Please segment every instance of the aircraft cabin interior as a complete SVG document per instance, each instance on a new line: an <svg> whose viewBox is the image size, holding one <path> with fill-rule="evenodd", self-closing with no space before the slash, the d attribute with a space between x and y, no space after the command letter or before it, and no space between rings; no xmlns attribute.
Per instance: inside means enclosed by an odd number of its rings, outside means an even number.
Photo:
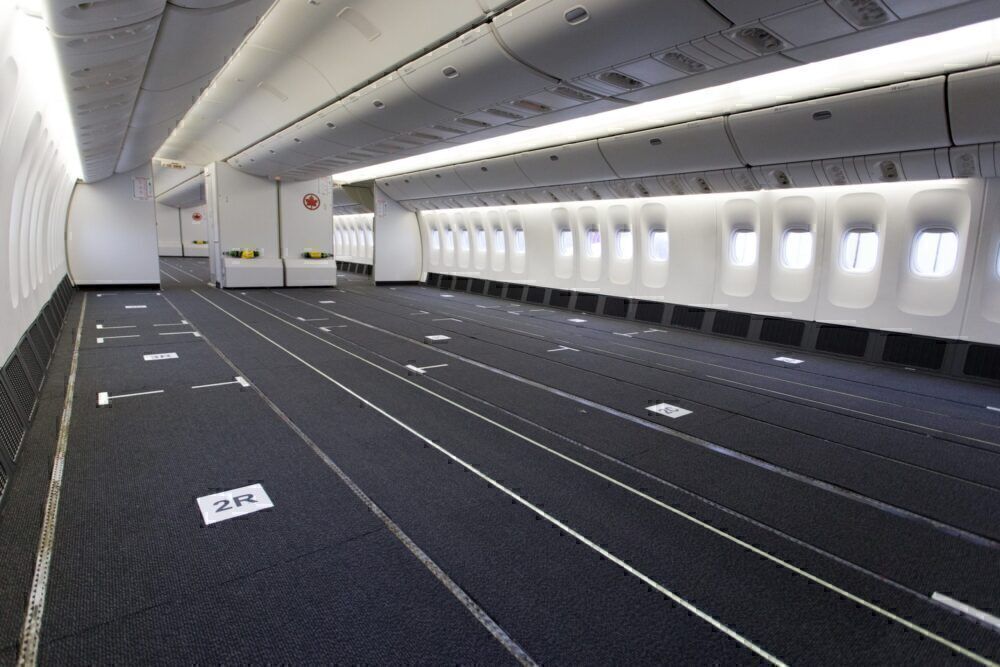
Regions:
<svg viewBox="0 0 1000 667"><path fill-rule="evenodd" d="M0 22L0 665L500 665L1000 665L1000 0L1 0Z"/></svg>

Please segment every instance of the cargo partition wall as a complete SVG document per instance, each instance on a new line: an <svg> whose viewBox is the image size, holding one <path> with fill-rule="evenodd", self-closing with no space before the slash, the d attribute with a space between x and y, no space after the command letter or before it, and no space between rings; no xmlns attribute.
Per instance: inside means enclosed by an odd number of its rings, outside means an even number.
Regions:
<svg viewBox="0 0 1000 667"><path fill-rule="evenodd" d="M211 279L222 288L279 287L284 285L284 269L279 250L278 205L277 186L275 182L238 171L225 163L218 162L206 166L206 221L209 228ZM250 259L228 256L229 250L256 250L260 255Z"/></svg>

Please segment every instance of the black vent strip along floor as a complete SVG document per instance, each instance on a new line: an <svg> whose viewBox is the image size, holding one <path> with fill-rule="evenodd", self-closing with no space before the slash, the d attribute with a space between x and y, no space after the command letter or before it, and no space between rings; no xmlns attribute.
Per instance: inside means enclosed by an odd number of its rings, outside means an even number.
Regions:
<svg viewBox="0 0 1000 667"><path fill-rule="evenodd" d="M981 512L982 508L980 493L989 492L989 489L981 489L976 495L970 495L967 504L967 509L969 513ZM913 473L919 473L919 470L910 470L906 465L903 468L898 470L893 473L894 477L900 478L899 480L895 480L894 483L898 483L908 475L914 480L908 487L912 485L914 486L920 484L919 479L913 477ZM536 380L545 378L550 376L549 372L543 370L539 369L535 369L534 376ZM602 382L595 386L593 391L597 392L598 394L606 389L607 383L603 380L611 378L602 377ZM812 460L812 456L793 467L801 470L803 465L807 467L803 470L808 470ZM578 388L581 385L578 379L575 381L567 380L562 384L565 386ZM859 473L863 473L867 474L872 465L870 462L859 469ZM941 480L937 482L932 483L929 489L928 493L934 493ZM517 344L509 345L506 347L506 351L517 352ZM632 402L638 405L641 405L642 398L637 396L632 396ZM992 523L987 512L983 519L987 527L992 524ZM458 335L457 329L459 328L457 324L454 328L449 323L448 327L450 331L456 335ZM620 386L612 393L619 394L627 394L628 392L623 390ZM927 510L931 513L932 517L937 510L935 506L930 506ZM547 364L551 364L547 359L537 361L536 363ZM920 505L920 501L924 498L922 495L917 494L916 497L918 501L918 506ZM961 508L960 505L956 510L955 514L965 514L965 512L956 511ZM560 374L553 371L551 375L554 378ZM800 449L805 445L805 441L803 441L798 449ZM943 516L942 520L947 521L949 520L947 516ZM841 457L840 467L843 467L843 457ZM420 340L415 335L411 340ZM853 474L853 478L858 480L857 474ZM829 475L828 471L824 471L823 475ZM829 457L827 454L827 465L829 465ZM975 472L976 468L973 466L971 471ZM732 424L727 424L727 427L732 428ZM849 475L852 474L845 470L843 471ZM972 491L966 491L967 494L972 494ZM773 419L777 419L781 417L779 415ZM462 338L456 339L456 341L464 339ZM512 368L508 364L507 369ZM762 437L761 440L768 440ZM954 481L962 482L959 479ZM628 409L627 404L624 409ZM474 352L471 356L475 357ZM787 458L788 454L783 455ZM853 482L852 484L857 484L857 482ZM872 486L869 482L869 488ZM576 357L576 354L571 356ZM883 489L875 492L877 493ZM453 345L452 349L455 349Z"/></svg>
<svg viewBox="0 0 1000 667"><path fill-rule="evenodd" d="M939 376L911 373L902 369L832 358L805 350L773 348L761 343L721 338L661 325L650 325L670 334L666 337L656 337L645 342L677 350L679 355L706 357L718 365L725 362L751 369L764 370L774 374L787 373L824 382L845 382L861 393L867 388L876 398L886 391L897 392L901 397L912 396L915 401L960 404L982 409L981 400L995 393L990 387ZM519 324L524 327L538 327L540 331L552 330L553 326L565 329L568 317L587 318L587 323L573 327L577 335L597 334L601 335L644 325L585 313L578 316L562 309L550 309L541 315L527 311ZM380 299L405 299L416 302L442 305L440 289L427 287L410 287L394 295L379 294ZM498 304L497 299L468 294L448 301L447 306L466 308L486 304ZM809 359L809 366L784 367L771 358L778 355ZM351 286L351 290L371 295L371 291L363 286Z"/></svg>
<svg viewBox="0 0 1000 667"><path fill-rule="evenodd" d="M281 337L284 345L292 345L297 348L301 345L305 347L313 347L317 344L304 339L302 333L298 334L285 330L284 334L280 333L283 329L282 324L289 324L285 322L276 322L269 325L265 323L260 323L253 326L263 328L266 336L273 337ZM435 411L432 406L423 407L416 405L417 401L411 396L404 402L398 403L408 411L412 413L414 419L427 418L428 413ZM364 374L351 372L353 368L344 368L353 365L345 360L332 360L325 363L331 364L341 369L341 371L347 377L355 377L362 378ZM374 392L385 391L392 393L392 390L384 388L384 383L379 383L371 380L370 391ZM242 312L252 312L245 307L238 304L234 304L228 307L232 312L235 311L237 318ZM568 478L566 487L573 488L579 488L585 486L586 482L569 483ZM628 515L641 514L643 510L643 505L633 509ZM224 298L221 296L215 297L213 295L204 298ZM302 328L292 324L293 329L300 329ZM495 435L493 439L494 444L498 444ZM241 302L242 300L236 297L231 297ZM566 472L559 476L565 478ZM435 415L437 419L444 415ZM290 342L290 339L295 339L296 342ZM478 455L483 455L481 451ZM461 439L462 443L466 440ZM682 529L677 528L678 531Z"/></svg>
<svg viewBox="0 0 1000 667"><path fill-rule="evenodd" d="M636 337L634 346L606 338L622 329L634 331L641 326L584 313L588 323L571 327L573 335L601 344L609 344L639 352L656 353L656 348L675 351L667 355L678 363L701 364L720 370L752 374L774 380L797 378L845 387L856 398L883 402L887 392L905 407L930 414L939 414L924 408L928 403L944 409L962 408L955 416L965 419L972 417L990 419L983 412L983 401L995 396L995 390L985 386L966 383L950 378L916 375L894 368L842 361L801 351L780 350L745 341L722 340L661 325L653 327L664 335ZM480 306L497 300L469 295L458 301L449 301L446 306L465 309L464 313L447 312L459 316L489 318L508 327L531 328L546 336L566 334L571 311L549 310L545 315L534 315L530 310L521 313L529 317L512 318L481 311ZM440 290L428 288L413 288L391 295L353 286L352 291L384 301L405 301L441 307ZM808 365L788 367L771 360L774 355L791 355L809 361ZM851 377L841 377L822 372L840 373ZM913 393L922 386L927 393ZM990 426L1000 428L999 418ZM966 394L964 401L955 399Z"/></svg>
<svg viewBox="0 0 1000 667"><path fill-rule="evenodd" d="M381 662L390 654L407 661L446 660L503 662L507 654L413 558L399 559L400 544L382 539L386 528L337 480L322 468L293 432L252 393L232 387L210 394L194 393L189 386L232 376L232 369L216 358L214 366L196 353L146 366L138 350L93 351L108 356L112 364L81 369L65 469L66 478L42 636L42 662L115 662L140 653L158 661L240 662L277 661L291 657L316 662L338 655L355 662ZM207 527L203 525L194 498L216 490L239 487L260 480L276 502L275 509ZM93 404L95 388L136 379L122 374L123 356L133 353L147 383L162 371L164 385L173 389L169 401L137 399L101 409ZM298 578L287 575L323 564L335 575L316 581L305 608ZM270 608L247 603L246 594L270 590L284 591L284 595L269 595ZM343 643L340 654L314 641L332 628ZM432 613L442 629L430 634L414 616L420 613ZM380 634L371 630L387 623L413 632ZM381 567L395 572L391 579L380 575ZM440 631L448 632L449 644L441 643ZM134 628L146 628L139 643ZM252 579L255 589L239 592Z"/></svg>
<svg viewBox="0 0 1000 667"><path fill-rule="evenodd" d="M526 406L535 406L539 401L536 399L526 401L522 391L511 399L510 409L517 410L522 414L530 412L531 408ZM467 389L472 392L477 392L481 393L481 387L486 386L491 386L490 394L496 397L496 391L498 390L496 381L492 381L488 378L479 378L478 382L471 381L467 383ZM925 535L920 538L916 538L911 542L915 553L921 548L921 543L928 538ZM856 518L853 513L847 517L847 522L856 521ZM994 556L989 554L986 563L992 562ZM407 352L403 351L396 353L397 358ZM905 572L910 572L910 567L905 567L901 570ZM943 551L950 551L949 547L944 547ZM370 346L370 341L366 340L365 344ZM590 434L591 439L594 434ZM929 579L934 579L934 577L929 577ZM987 565L987 569L991 566ZM917 570L922 569L918 567Z"/></svg>

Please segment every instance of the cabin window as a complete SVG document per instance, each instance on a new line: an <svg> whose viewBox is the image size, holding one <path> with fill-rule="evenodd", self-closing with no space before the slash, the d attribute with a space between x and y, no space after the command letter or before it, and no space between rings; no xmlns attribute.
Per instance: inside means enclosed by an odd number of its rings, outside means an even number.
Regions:
<svg viewBox="0 0 1000 667"><path fill-rule="evenodd" d="M615 240L616 254L619 259L626 260L630 260L633 255L633 244L632 231L627 228L619 228L615 234Z"/></svg>
<svg viewBox="0 0 1000 667"><path fill-rule="evenodd" d="M812 264L813 252L813 233L806 229L789 229L784 232L781 243L780 254L781 263L788 269L799 270L808 268Z"/></svg>
<svg viewBox="0 0 1000 667"><path fill-rule="evenodd" d="M502 228L496 228L494 231L494 245L496 252L500 253L504 253L506 248L504 232Z"/></svg>
<svg viewBox="0 0 1000 667"><path fill-rule="evenodd" d="M567 257L571 257L573 254L573 238L572 231L568 229L560 229L558 237L558 251L560 256Z"/></svg>
<svg viewBox="0 0 1000 667"><path fill-rule="evenodd" d="M863 228L849 229L844 236L841 251L841 266L846 271L854 273L865 273L873 271L877 263L879 242L878 233L871 229Z"/></svg>
<svg viewBox="0 0 1000 667"><path fill-rule="evenodd" d="M599 258L601 255L601 236L600 231L596 228L592 227L587 229L586 236L586 242L585 246L586 256L592 258Z"/></svg>
<svg viewBox="0 0 1000 667"><path fill-rule="evenodd" d="M958 236L954 231L943 229L928 229L919 232L914 239L911 260L912 270L918 275L929 277L944 277L949 275L954 271L958 256Z"/></svg>
<svg viewBox="0 0 1000 667"><path fill-rule="evenodd" d="M445 246L445 250L450 252L454 250L454 240L453 231L451 227L446 227L444 235Z"/></svg>
<svg viewBox="0 0 1000 667"><path fill-rule="evenodd" d="M751 266L756 262L757 256L757 233L750 229L737 229L732 232L730 243L730 255L732 263L737 266Z"/></svg>
<svg viewBox="0 0 1000 667"><path fill-rule="evenodd" d="M651 260L664 262L668 260L669 254L669 235L667 231L663 230L652 230L650 233L650 239L649 252Z"/></svg>
<svg viewBox="0 0 1000 667"><path fill-rule="evenodd" d="M514 243L514 250L518 253L523 254L526 250L525 233L523 228L518 227L514 229L513 233Z"/></svg>
<svg viewBox="0 0 1000 667"><path fill-rule="evenodd" d="M476 229L476 242L477 250L485 251L487 242L485 229L478 227Z"/></svg>
<svg viewBox="0 0 1000 667"><path fill-rule="evenodd" d="M365 227L365 238L366 242L369 246L373 246L373 235L371 227Z"/></svg>
<svg viewBox="0 0 1000 667"><path fill-rule="evenodd" d="M460 228L459 235L460 249L466 252L470 250L470 236L467 228Z"/></svg>
<svg viewBox="0 0 1000 667"><path fill-rule="evenodd" d="M439 250L441 246L440 241L440 236L439 232L437 228L432 228L430 231L430 245L433 250Z"/></svg>

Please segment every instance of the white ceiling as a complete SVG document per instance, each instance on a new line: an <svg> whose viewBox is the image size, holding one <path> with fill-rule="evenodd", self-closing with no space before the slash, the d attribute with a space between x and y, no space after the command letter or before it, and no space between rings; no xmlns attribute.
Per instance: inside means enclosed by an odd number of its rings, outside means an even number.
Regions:
<svg viewBox="0 0 1000 667"><path fill-rule="evenodd" d="M86 3L73 0L44 0L41 10L54 39L63 74L86 181L97 181L117 172L127 172L149 160L195 100L271 4L272 0L106 0Z"/></svg>

